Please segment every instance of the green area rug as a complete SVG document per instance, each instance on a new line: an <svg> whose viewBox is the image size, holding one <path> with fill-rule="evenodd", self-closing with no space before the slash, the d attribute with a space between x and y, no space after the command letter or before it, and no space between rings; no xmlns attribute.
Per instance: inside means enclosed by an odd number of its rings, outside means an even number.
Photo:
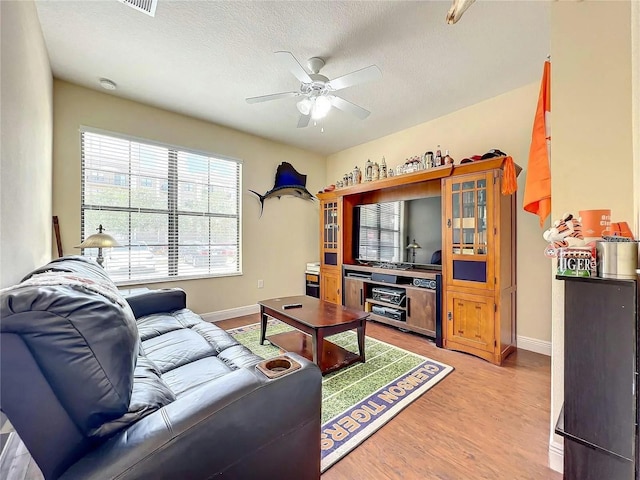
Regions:
<svg viewBox="0 0 640 480"><path fill-rule="evenodd" d="M367 336L365 341L366 363L357 363L323 377L322 392L322 431L321 446L322 450L321 471L323 472L343 457L452 371L452 367L391 345ZM260 324L253 324L248 326L229 330L230 334L255 353L266 359L280 354L280 349L269 344L259 345ZM357 336L354 330L330 336L330 341L356 353L358 352ZM290 326L273 319L268 322L267 336L291 330Z"/></svg>

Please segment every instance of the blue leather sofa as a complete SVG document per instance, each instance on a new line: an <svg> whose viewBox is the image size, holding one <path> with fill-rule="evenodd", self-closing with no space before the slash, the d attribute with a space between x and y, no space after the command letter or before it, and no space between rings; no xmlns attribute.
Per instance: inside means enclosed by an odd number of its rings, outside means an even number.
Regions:
<svg viewBox="0 0 640 480"><path fill-rule="evenodd" d="M185 293L179 289L151 291L124 299L98 264L82 257L66 257L52 262L26 276L21 283L0 292L0 405L47 479L198 479L213 478L242 479L318 479L320 475L320 428L321 376L317 366L294 354L286 354L303 365L300 369L270 381L254 366L262 360L219 327L206 322L187 308Z"/></svg>

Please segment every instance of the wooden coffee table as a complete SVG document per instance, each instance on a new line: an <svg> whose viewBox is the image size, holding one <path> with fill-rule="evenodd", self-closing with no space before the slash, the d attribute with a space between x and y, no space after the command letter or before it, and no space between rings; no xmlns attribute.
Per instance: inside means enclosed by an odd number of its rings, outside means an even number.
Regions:
<svg viewBox="0 0 640 480"><path fill-rule="evenodd" d="M317 364L321 370L323 375L342 368L359 361L365 362L365 330L368 313L345 307L307 296L293 296L266 300L258 302L260 306L261 322L260 345L264 343L265 338L274 345L286 351L297 353ZM352 329L357 329L359 351L358 355L328 341L325 337ZM268 316L275 318L295 328L296 330L265 337ZM282 305L301 303L301 308L284 309Z"/></svg>

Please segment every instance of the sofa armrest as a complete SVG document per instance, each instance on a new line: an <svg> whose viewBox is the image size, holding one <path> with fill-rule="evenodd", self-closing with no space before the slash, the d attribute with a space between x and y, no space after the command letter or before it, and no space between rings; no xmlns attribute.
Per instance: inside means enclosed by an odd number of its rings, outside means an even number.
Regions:
<svg viewBox="0 0 640 480"><path fill-rule="evenodd" d="M134 315L136 319L140 317L157 313L170 312L186 308L186 294L183 289L175 288L167 289L150 290L146 292L125 297L133 311Z"/></svg>
<svg viewBox="0 0 640 480"><path fill-rule="evenodd" d="M318 480L320 476L320 443L321 373L316 365L295 354L286 354L299 362L302 368L271 381L255 368L239 369L185 394L169 405L146 417L117 435L73 465L61 478L66 479L103 479L176 478L205 479L219 476L230 479L260 479L293 478L300 480Z"/></svg>

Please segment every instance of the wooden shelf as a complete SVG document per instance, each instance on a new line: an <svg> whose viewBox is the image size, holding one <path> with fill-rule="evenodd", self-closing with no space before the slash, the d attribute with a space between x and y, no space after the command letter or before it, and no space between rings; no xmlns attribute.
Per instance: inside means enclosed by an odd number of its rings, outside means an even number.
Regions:
<svg viewBox="0 0 640 480"><path fill-rule="evenodd" d="M405 311L407 310L406 306L403 306L395 304L388 302L378 300L371 298L366 298L365 301L369 303L386 307L388 307L400 310Z"/></svg>
<svg viewBox="0 0 640 480"><path fill-rule="evenodd" d="M437 167L416 172L399 175L375 181L361 183L353 186L336 189L331 192L323 193L318 193L318 198L322 199L324 195L333 196L343 196L368 192L372 191L428 181L446 177L450 175L454 167L452 164L447 166Z"/></svg>
<svg viewBox="0 0 640 480"><path fill-rule="evenodd" d="M344 264L343 267L345 271L391 274L409 278L422 278L435 279L436 274L441 273L443 267L436 265L430 268L394 269L374 267L363 265L358 265ZM359 278L368 282L372 281L369 279L358 277L352 277L355 278ZM375 283L382 283L388 285L392 285L384 282L372 282ZM408 282L407 286L412 282ZM405 286L405 283L400 285Z"/></svg>
<svg viewBox="0 0 640 480"><path fill-rule="evenodd" d="M376 321L407 330L409 330L406 321L400 321L396 320L370 312L370 316L369 316L368 320L372 320Z"/></svg>
<svg viewBox="0 0 640 480"><path fill-rule="evenodd" d="M313 362L313 346L312 337L296 330L265 337L269 342L287 352L293 352L298 354ZM322 359L320 363L320 368L323 375L360 361L360 356L324 339L322 349Z"/></svg>
<svg viewBox="0 0 640 480"><path fill-rule="evenodd" d="M502 168L506 157L497 157L464 164L442 166L416 172L398 175L384 179L359 184L348 187L336 189L330 192L322 192L317 195L319 199L328 198L332 198L365 193L377 190L386 189L441 179L454 175L461 175L469 173L473 173L498 168ZM521 172L522 168L516 164L515 167L517 176Z"/></svg>

